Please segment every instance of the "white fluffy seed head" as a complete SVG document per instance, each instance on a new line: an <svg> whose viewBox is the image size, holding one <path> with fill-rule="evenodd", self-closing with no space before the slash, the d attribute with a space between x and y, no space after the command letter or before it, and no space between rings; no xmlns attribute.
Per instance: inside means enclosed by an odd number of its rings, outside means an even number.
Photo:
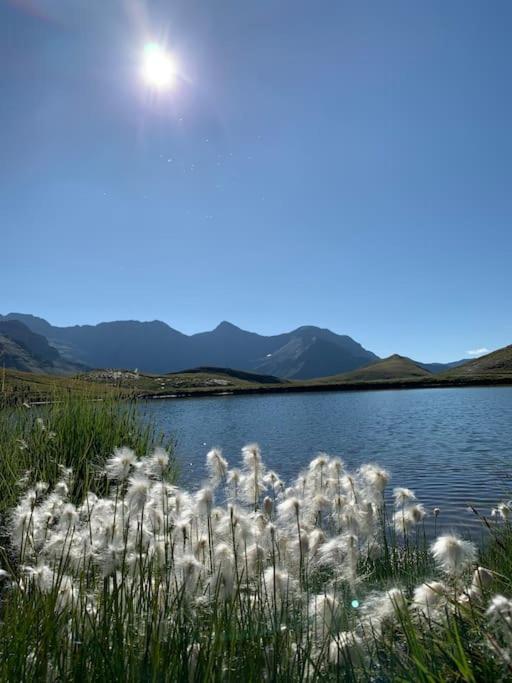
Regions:
<svg viewBox="0 0 512 683"><path fill-rule="evenodd" d="M373 631L382 632L383 628L397 617L397 612L402 612L407 606L407 600L403 591L398 588L392 588L381 593L370 594L364 601L361 611L361 616L363 623L367 621Z"/></svg>
<svg viewBox="0 0 512 683"><path fill-rule="evenodd" d="M508 504L503 502L498 505L497 510L499 515L503 520L507 521L511 515L512 513L512 507Z"/></svg>
<svg viewBox="0 0 512 683"><path fill-rule="evenodd" d="M268 567L264 573L264 584L267 596L270 601L272 601L275 593L277 599L286 599L288 595L292 593L296 584L285 570L272 567Z"/></svg>
<svg viewBox="0 0 512 683"><path fill-rule="evenodd" d="M438 566L448 574L459 575L472 564L476 561L477 551L475 544L469 541L463 540L453 534L449 534L438 537L431 547L431 551Z"/></svg>
<svg viewBox="0 0 512 683"><path fill-rule="evenodd" d="M162 478L168 469L169 465L169 454L162 448L158 447L147 460L145 466L145 470L148 476L158 479Z"/></svg>
<svg viewBox="0 0 512 683"><path fill-rule="evenodd" d="M309 535L310 551L312 555L315 555L320 547L326 540L326 536L323 530L316 527Z"/></svg>
<svg viewBox="0 0 512 683"><path fill-rule="evenodd" d="M340 614L340 604L337 598L331 594L314 595L310 601L309 613L312 617L315 633L316 640L323 640L327 635L332 633L335 629L339 620Z"/></svg>
<svg viewBox="0 0 512 683"><path fill-rule="evenodd" d="M271 498L267 496L266 496L263 501L263 509L265 513L268 517L271 517L273 508L273 502Z"/></svg>
<svg viewBox="0 0 512 683"><path fill-rule="evenodd" d="M205 566L200 562L191 554L187 554L178 560L177 566L182 575L183 584L187 587L196 582L198 578L205 570Z"/></svg>
<svg viewBox="0 0 512 683"><path fill-rule="evenodd" d="M414 492L410 489L403 487L395 487L393 490L393 496L395 504L398 508L412 501L416 500L416 496Z"/></svg>
<svg viewBox="0 0 512 683"><path fill-rule="evenodd" d="M241 474L240 470L236 468L232 468L234 469L229 470L227 474L227 482L231 484L237 485L240 483L242 475Z"/></svg>
<svg viewBox="0 0 512 683"><path fill-rule="evenodd" d="M266 491L262 478L258 475L257 470L248 472L250 473L243 477L241 484L241 490L242 498L248 503L253 505L258 503L260 496Z"/></svg>
<svg viewBox="0 0 512 683"><path fill-rule="evenodd" d="M242 449L242 453L243 461L246 467L253 472L258 470L261 464L261 453L259 445L255 443L246 446Z"/></svg>
<svg viewBox="0 0 512 683"><path fill-rule="evenodd" d="M329 460L328 456L324 453L320 453L310 462L309 467L310 472L315 472L324 469L328 464Z"/></svg>
<svg viewBox="0 0 512 683"><path fill-rule="evenodd" d="M35 490L38 495L42 495L48 491L49 485L48 483L43 481L38 481L35 486Z"/></svg>
<svg viewBox="0 0 512 683"><path fill-rule="evenodd" d="M335 456L331 458L328 465L330 474L337 479L343 474L344 464L341 458Z"/></svg>
<svg viewBox="0 0 512 683"><path fill-rule="evenodd" d="M482 592L489 589L493 582L495 577L494 573L490 570L484 567L479 566L475 570L473 574L471 586L471 592L474 594L481 595Z"/></svg>
<svg viewBox="0 0 512 683"><path fill-rule="evenodd" d="M341 534L321 544L318 550L318 561L319 565L334 568L338 568L343 566L346 553L346 543L345 539Z"/></svg>
<svg viewBox="0 0 512 683"><path fill-rule="evenodd" d="M270 487L275 491L282 490L284 485L282 481L279 477L277 473L271 470L264 476L263 480L266 485Z"/></svg>
<svg viewBox="0 0 512 683"><path fill-rule="evenodd" d="M65 499L68 495L69 491L68 483L67 485L66 481L63 480L58 482L55 486L54 490L55 494L61 498L61 499Z"/></svg>
<svg viewBox="0 0 512 683"><path fill-rule="evenodd" d="M204 487L196 493L196 500L199 514L208 516L211 514L214 500L213 491L210 487Z"/></svg>
<svg viewBox="0 0 512 683"><path fill-rule="evenodd" d="M415 589L412 604L412 608L417 610L428 616L434 612L442 608L446 603L447 588L444 583L436 581L427 582L422 584Z"/></svg>
<svg viewBox="0 0 512 683"><path fill-rule="evenodd" d="M67 528L75 526L78 522L79 516L76 509L74 505L70 503L63 506L61 517L61 522L63 526Z"/></svg>
<svg viewBox="0 0 512 683"><path fill-rule="evenodd" d="M378 494L382 494L391 477L387 471L373 464L366 465L363 465L360 469L360 473L367 484Z"/></svg>
<svg viewBox="0 0 512 683"><path fill-rule="evenodd" d="M426 512L422 504L418 504L414 505L410 505L396 511L393 516L393 521L396 531L399 533L405 534L424 519L426 515Z"/></svg>
<svg viewBox="0 0 512 683"><path fill-rule="evenodd" d="M134 476L130 478L126 496L126 499L131 510L138 512L142 510L146 504L151 486L151 482L144 474L137 472Z"/></svg>
<svg viewBox="0 0 512 683"><path fill-rule="evenodd" d="M298 516L301 508L301 502L297 497L293 496L288 498L282 502L278 506L278 513L284 517L294 516Z"/></svg>
<svg viewBox="0 0 512 683"><path fill-rule="evenodd" d="M248 547L246 556L247 558L247 563L248 567L251 572L255 572L257 570L261 571L265 566L265 562L267 557L266 548L256 543Z"/></svg>
<svg viewBox="0 0 512 683"><path fill-rule="evenodd" d="M336 495L333 500L332 505L333 511L338 514L342 511L347 504L347 500L345 496L337 495Z"/></svg>
<svg viewBox="0 0 512 683"><path fill-rule="evenodd" d="M116 448L113 455L108 460L106 464L105 469L108 479L112 480L123 481L129 476L131 470L134 466L136 462L136 456L133 450L126 447Z"/></svg>
<svg viewBox="0 0 512 683"><path fill-rule="evenodd" d="M491 623L501 628L505 631L510 631L512 628L512 601L504 596L497 593L492 599L486 612L486 615Z"/></svg>
<svg viewBox="0 0 512 683"><path fill-rule="evenodd" d="M228 470L228 461L224 458L220 449L214 448L207 453L206 459L207 465L212 481L217 484L226 477Z"/></svg>

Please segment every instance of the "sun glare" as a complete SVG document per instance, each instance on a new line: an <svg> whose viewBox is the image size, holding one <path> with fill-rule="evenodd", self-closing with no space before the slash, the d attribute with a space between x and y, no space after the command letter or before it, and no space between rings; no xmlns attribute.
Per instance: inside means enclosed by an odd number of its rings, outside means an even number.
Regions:
<svg viewBox="0 0 512 683"><path fill-rule="evenodd" d="M143 80L150 86L159 90L163 90L172 86L176 79L177 73L177 69L175 61L171 55L161 46L155 43L149 43L144 48L142 70Z"/></svg>

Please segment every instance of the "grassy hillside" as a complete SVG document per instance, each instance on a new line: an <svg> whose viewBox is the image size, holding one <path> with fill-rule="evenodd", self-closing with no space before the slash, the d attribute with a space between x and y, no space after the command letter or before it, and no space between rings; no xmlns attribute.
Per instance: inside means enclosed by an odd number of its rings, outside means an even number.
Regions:
<svg viewBox="0 0 512 683"><path fill-rule="evenodd" d="M0 407L4 404L45 401L52 400L65 394L85 396L91 398L102 398L106 396L128 396L129 392L119 391L119 388L111 384L105 384L85 381L80 377L61 376L45 374L38 372L29 372L0 368Z"/></svg>
<svg viewBox="0 0 512 683"><path fill-rule="evenodd" d="M430 372L420 367L408 358L395 354L394 355L354 371L326 378L322 378L321 382L331 383L348 382L346 383L369 382L379 382L409 380L410 379L416 380L433 377Z"/></svg>
<svg viewBox="0 0 512 683"><path fill-rule="evenodd" d="M29 372L0 368L0 403L10 403L33 402L50 400L61 391L73 394L85 394L92 398L100 398L113 395L123 398L135 398L212 394L260 390L271 387L277 390L281 387L294 386L294 383L270 376L253 374L226 368L199 368L178 373L156 375L120 370L95 370L72 377L43 374L37 371Z"/></svg>
<svg viewBox="0 0 512 683"><path fill-rule="evenodd" d="M439 376L442 379L458 381L483 381L487 380L500 381L512 380L512 345L503 348L481 357L468 362L463 365L448 371Z"/></svg>

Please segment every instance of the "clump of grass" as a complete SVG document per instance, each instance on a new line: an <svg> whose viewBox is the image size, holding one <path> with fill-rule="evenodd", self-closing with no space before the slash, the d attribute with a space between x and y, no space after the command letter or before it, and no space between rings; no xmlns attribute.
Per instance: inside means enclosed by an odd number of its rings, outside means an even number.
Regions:
<svg viewBox="0 0 512 683"><path fill-rule="evenodd" d="M140 405L133 402L116 400L113 396L98 401L90 396L56 392L51 403L40 406L24 405L0 410L0 514L15 504L20 492L16 485L21 481L33 482L44 481L52 486L62 475L62 468L74 468L72 498L80 499L89 487L98 490L104 483L97 475L114 448L126 445L141 455L157 445L171 446L156 430L154 424L143 416Z"/></svg>
<svg viewBox="0 0 512 683"><path fill-rule="evenodd" d="M392 509L384 502L390 474L376 465L367 465L349 473L341 460L320 454L290 486L266 468L257 445L244 447L242 471L231 469L219 450L208 453L209 480L194 494L171 484L168 453L153 446L142 458L132 447L116 448L94 479L98 493L76 485L76 474L62 467L51 487L37 482L26 490L10 515L9 532L14 555L4 557L4 589L0 639L0 679L5 680L343 680L494 681L507 676L511 648L512 608L509 577L502 576L500 555L495 549L484 556L492 567L479 567L476 546L452 534L440 536L430 549L422 529L423 509L408 489L396 489ZM512 536L507 518L494 525L495 542L504 553L512 551Z"/></svg>

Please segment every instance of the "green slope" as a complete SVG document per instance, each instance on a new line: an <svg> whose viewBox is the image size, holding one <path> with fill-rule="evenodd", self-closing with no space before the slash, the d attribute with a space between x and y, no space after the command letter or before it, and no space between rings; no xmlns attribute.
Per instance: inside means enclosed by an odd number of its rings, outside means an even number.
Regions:
<svg viewBox="0 0 512 683"><path fill-rule="evenodd" d="M425 369L417 365L411 359L395 354L391 356L351 372L337 375L328 378L324 378L322 381L328 383L336 383L345 382L349 383L366 382L378 382L412 380L420 380L432 377L431 373Z"/></svg>
<svg viewBox="0 0 512 683"><path fill-rule="evenodd" d="M512 345L510 345L470 361L456 368L452 369L437 376L437 378L442 380L465 381L492 381L503 382L508 380L512 380Z"/></svg>

